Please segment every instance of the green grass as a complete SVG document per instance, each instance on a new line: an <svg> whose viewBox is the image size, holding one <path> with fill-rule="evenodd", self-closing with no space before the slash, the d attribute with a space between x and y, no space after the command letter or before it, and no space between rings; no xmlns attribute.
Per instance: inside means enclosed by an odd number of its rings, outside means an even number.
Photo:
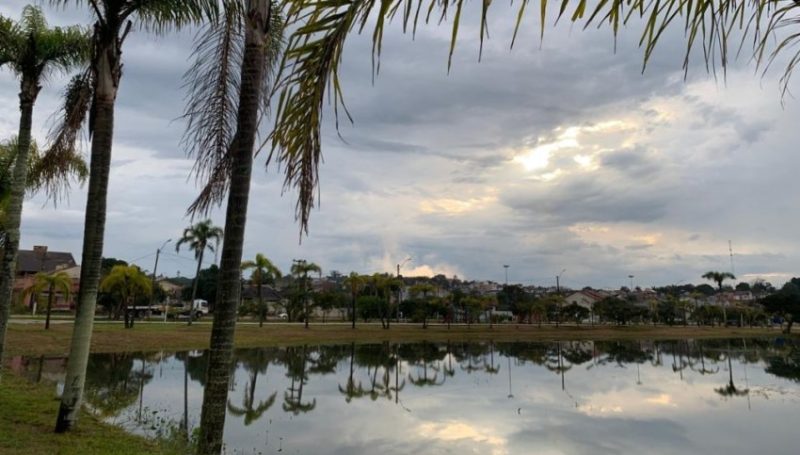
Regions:
<svg viewBox="0 0 800 455"><path fill-rule="evenodd" d="M0 454L33 455L89 455L112 454L117 455L152 454L177 455L187 451L126 433L123 429L101 422L86 412L81 416L76 430L66 434L57 434L53 432L57 410L59 403L54 394L54 385L34 384L12 374L4 374L0 380Z"/></svg>
<svg viewBox="0 0 800 455"><path fill-rule="evenodd" d="M419 325L393 324L390 330L383 330L379 324L358 324L355 331L345 324L312 324L309 329L304 329L302 324L272 323L261 328L252 324L240 324L236 329L236 347L256 347L321 343L357 343L435 341L493 341L497 342L522 341L637 339L684 339L774 336L781 332L776 328L696 327L639 325L623 327L606 325L586 326L539 327L526 324L501 324L490 328L486 325L454 325L449 330L445 325L435 324L424 330ZM204 349L208 347L211 325L206 322L190 326L183 323L166 323L138 324L132 329L126 329L120 324L95 324L91 350L95 352L124 352ZM8 327L7 340L8 356L21 355L55 355L68 353L73 324L56 324L46 331L41 324L12 324Z"/></svg>

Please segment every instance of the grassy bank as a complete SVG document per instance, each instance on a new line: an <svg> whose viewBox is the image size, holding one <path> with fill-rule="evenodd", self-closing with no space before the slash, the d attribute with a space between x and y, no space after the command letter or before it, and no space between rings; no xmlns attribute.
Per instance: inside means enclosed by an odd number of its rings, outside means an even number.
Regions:
<svg viewBox="0 0 800 455"><path fill-rule="evenodd" d="M0 454L31 455L49 454L70 455L102 455L109 454L122 455L155 454L176 455L183 452L179 449L165 446L127 433L122 429L103 423L86 413L82 416L77 430L71 433L58 435L53 432L59 402L55 398L53 385L32 384L12 374L6 374L0 381Z"/></svg>
<svg viewBox="0 0 800 455"><path fill-rule="evenodd" d="M388 341L490 341L506 341L631 339L635 338L662 339L748 337L779 335L779 329L747 328L640 326L617 327L613 326L563 326L559 328L548 326L539 328L535 325L517 324L496 325L492 330L487 325L459 326L432 325L426 330L417 325L394 325L388 330L382 329L379 324L359 324L355 330L344 324L316 324L305 330L301 324L266 324L262 329L252 324L239 324L236 334L236 347L247 347L323 343L348 343L352 341L362 343ZM121 324L96 324L92 344L92 352L118 352L203 349L208 346L211 325L207 323L195 324L190 327L182 323L142 323L131 329L124 329ZM66 354L72 331L72 324L56 324L46 331L38 324L12 324L8 328L8 346L10 356L17 355Z"/></svg>

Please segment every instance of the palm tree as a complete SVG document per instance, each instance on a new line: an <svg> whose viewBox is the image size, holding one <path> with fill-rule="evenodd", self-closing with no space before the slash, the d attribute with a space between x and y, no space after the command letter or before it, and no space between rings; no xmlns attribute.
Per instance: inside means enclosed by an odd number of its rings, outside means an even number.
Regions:
<svg viewBox="0 0 800 455"><path fill-rule="evenodd" d="M136 296L150 296L152 290L150 278L145 274L135 265L117 265L112 268L110 273L105 277L100 285L100 291L105 292L114 293L118 295L120 299L120 303L125 309L124 315L125 325L126 328L133 328L134 322L134 312L131 311L130 306L135 303Z"/></svg>
<svg viewBox="0 0 800 455"><path fill-rule="evenodd" d="M297 260L292 264L291 273L298 278L298 282L303 300L304 312L304 325L307 330L309 327L310 314L308 304L308 298L307 294L309 289L308 274L311 272L315 272L321 274L321 270L320 266L312 262L308 262L305 260Z"/></svg>
<svg viewBox="0 0 800 455"><path fill-rule="evenodd" d="M50 322L51 311L56 292L61 292L66 302L69 301L71 295L72 279L66 272L60 272L49 274L40 272L35 275L33 285L27 289L23 295L23 298L32 295L37 301L41 300L42 293L47 292L47 300L45 329L49 330Z"/></svg>
<svg viewBox="0 0 800 455"><path fill-rule="evenodd" d="M352 301L351 315L352 319L352 324L351 328L355 330L356 318L356 301L359 294L364 288L366 284L365 278L354 271L349 274L349 275L344 281L345 286L349 289L351 295Z"/></svg>
<svg viewBox="0 0 800 455"><path fill-rule="evenodd" d="M69 148L80 136L79 132L86 118L85 113L91 108L88 129L92 139L90 171L84 229L80 285L76 314L65 379L67 384L62 395L55 432L67 432L75 426L82 399L101 268L113 135L115 104L122 75L122 47L131 30L148 30L160 33L216 18L219 10L218 0L50 0L53 5L88 4L94 16L90 69L73 81L68 90L66 112L63 121L56 128L53 135L55 149Z"/></svg>
<svg viewBox="0 0 800 455"><path fill-rule="evenodd" d="M263 328L263 323L266 316L267 308L263 301L262 288L263 284L274 284L276 279L281 278L282 273L267 257L260 253L258 253L253 261L244 261L241 266L242 270L248 270L252 269L251 280L257 284L257 293L259 309L259 326Z"/></svg>
<svg viewBox="0 0 800 455"><path fill-rule="evenodd" d="M29 159L31 144L33 109L43 82L50 76L56 73L70 71L85 63L88 57L91 42L86 29L77 26L49 28L40 8L30 5L23 8L21 20L17 22L0 15L0 68L8 68L20 79L20 120L13 169L9 174L10 180L8 202L4 208L2 258L0 265L0 366L3 358L5 333L10 312L15 267L19 245L21 216L24 196L28 189Z"/></svg>
<svg viewBox="0 0 800 455"><path fill-rule="evenodd" d="M224 235L222 229L213 225L211 220L209 219L197 223L185 229L181 237L176 244L176 252L180 252L180 248L185 242L190 250L194 252L197 263L196 273L193 282L190 311L190 315L188 319L188 325L191 325L194 314L194 302L197 296L197 292L200 272L202 265L204 254L206 250L215 251L215 246L212 240L218 245Z"/></svg>
<svg viewBox="0 0 800 455"><path fill-rule="evenodd" d="M207 376L208 380L204 393L198 451L202 454L220 453L221 449L233 344L240 293L240 271L254 154L260 119L267 115L272 91L272 74L282 47L283 22L278 5L270 0L240 0L225 3L223 20L208 27L196 40L195 63L186 74L186 86L190 88L186 110L187 126L184 141L189 153L197 158L195 170L198 177L208 182L190 209L191 213L207 213L213 205L227 201L225 225L226 238L221 257L218 298L212 328Z"/></svg>
<svg viewBox="0 0 800 455"><path fill-rule="evenodd" d="M721 295L723 291L723 282L727 279L735 280L736 278L732 273L728 272L709 271L702 275L702 278L712 281L716 282L718 286L718 293ZM724 324L726 327L728 322L727 318L726 305L724 301L722 305Z"/></svg>

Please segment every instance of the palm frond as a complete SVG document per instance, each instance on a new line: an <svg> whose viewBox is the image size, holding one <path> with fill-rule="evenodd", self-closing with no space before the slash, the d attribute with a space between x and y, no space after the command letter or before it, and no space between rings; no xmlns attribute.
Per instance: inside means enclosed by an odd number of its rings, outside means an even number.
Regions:
<svg viewBox="0 0 800 455"><path fill-rule="evenodd" d="M120 17L126 19L135 16L141 29L158 34L162 34L205 22L214 22L218 20L220 13L220 0L131 0L120 10ZM222 4L227 8L237 8L240 2L235 0L222 0Z"/></svg>
<svg viewBox="0 0 800 455"><path fill-rule="evenodd" d="M207 25L196 34L193 55L194 62L184 76L184 87L188 90L183 117L188 121L182 140L182 145L188 156L196 158L192 172L197 182L205 182L198 201L210 201L202 206L196 202L198 212L207 212L211 204L221 202L227 192L231 170L230 158L227 152L235 134L240 78L239 68L243 57L243 34L241 16L226 8L222 22Z"/></svg>
<svg viewBox="0 0 800 455"><path fill-rule="evenodd" d="M195 38L194 63L184 76L184 87L188 89L187 104L183 117L187 120L187 126L181 143L188 155L195 158L195 165L192 171L196 180L203 185L201 192L188 209L188 214L207 214L212 207L223 202L228 191L232 169L228 151L235 138L241 80L240 71L243 56L244 38L242 9L226 5L222 21L206 25ZM283 46L283 30L284 22L280 14L271 14L270 38L264 51L267 57L261 100L260 119L269 114L269 101L271 97L274 71ZM278 5L273 3L273 12L278 10Z"/></svg>
<svg viewBox="0 0 800 455"><path fill-rule="evenodd" d="M295 30L289 39L279 80L280 92L270 157L285 166L284 190L297 190L296 215L302 232L308 232L309 212L317 205L320 163L322 154L320 134L324 100L330 95L337 129L340 109L350 119L344 100L339 77L339 68L346 38L354 29L361 33L368 23L374 23L372 38L374 71L378 70L384 30L387 23L401 10L402 31L415 33L420 22L427 22L438 13L439 23L447 17L448 10L455 9L446 66L451 67L464 5L463 0L427 0L427 15L421 19L422 0L296 0L286 3L288 21ZM800 25L798 14L799 2L791 0L599 0L592 5L585 0L560 0L556 22L566 16L571 22L610 28L615 39L623 26L642 26L640 45L643 51L643 70L647 66L665 32L671 27L682 27L686 41L683 69L688 71L695 48L701 53L707 70L715 74L719 70L725 71L737 52L742 50L747 40L752 40L753 57L758 67L768 67L783 50L794 49L780 82L785 93L793 71L800 63L800 32L782 30ZM480 4L479 59L482 52L483 40L488 37L487 18L491 0L482 0ZM530 0L522 0L518 8L511 45L515 42ZM547 17L548 0L539 0L540 36L544 34Z"/></svg>
<svg viewBox="0 0 800 455"><path fill-rule="evenodd" d="M88 176L87 166L80 150L80 144L92 98L92 90L91 73L88 69L73 77L64 92L62 111L48 133L49 144L39 164L33 168L32 178L38 182L37 190L44 189L49 199L56 203L70 190L70 182L74 178L83 183Z"/></svg>

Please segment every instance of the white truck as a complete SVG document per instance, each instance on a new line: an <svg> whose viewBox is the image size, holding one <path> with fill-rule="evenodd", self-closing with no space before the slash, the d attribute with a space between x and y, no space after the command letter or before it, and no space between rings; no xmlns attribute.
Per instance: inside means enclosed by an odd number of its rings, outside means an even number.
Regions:
<svg viewBox="0 0 800 455"><path fill-rule="evenodd" d="M165 321L168 318L172 319L177 318L187 318L191 316L195 320L200 318L209 314L209 303L203 299L196 299L191 306L188 302L184 302L180 305L144 305L127 307L127 310L133 313L135 318L139 319L152 316L163 317Z"/></svg>
<svg viewBox="0 0 800 455"><path fill-rule="evenodd" d="M179 318L186 318L190 317L195 320L200 318L209 314L209 303L203 299L195 299L191 305L184 303L182 307L173 307L175 312L175 316Z"/></svg>

